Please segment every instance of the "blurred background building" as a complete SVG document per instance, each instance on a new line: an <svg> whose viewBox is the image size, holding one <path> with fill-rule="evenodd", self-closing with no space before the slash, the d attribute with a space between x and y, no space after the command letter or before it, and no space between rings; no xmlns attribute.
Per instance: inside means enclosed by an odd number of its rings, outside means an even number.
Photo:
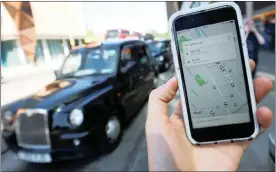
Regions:
<svg viewBox="0 0 276 172"><path fill-rule="evenodd" d="M264 16L268 15L267 13L268 12L274 11L274 17L275 19L275 2L273 1L258 1L254 2L254 1L249 2L241 1L237 1L234 3L237 3L241 9L242 13L244 16L246 15L250 17L257 16L255 15L260 15ZM167 2L167 12L168 18L176 11L182 10L186 10L192 8L201 6L206 5L211 3L215 3L215 1L178 1L176 2ZM269 14L271 17L273 15Z"/></svg>
<svg viewBox="0 0 276 172"><path fill-rule="evenodd" d="M36 40L35 57L38 65L43 66L42 69L48 70L49 66L58 66L63 59L69 52L72 46L79 45L83 43L86 32L85 24L83 20L82 5L77 2L30 2L32 12L35 26ZM4 78L20 77L24 73L35 73L38 68L34 69L34 66L30 60L26 56L18 39L18 31L11 15L15 15L16 11L12 6L1 3L1 66L2 70L1 75Z"/></svg>
<svg viewBox="0 0 276 172"><path fill-rule="evenodd" d="M254 1L249 2L241 1L236 1L240 8L243 16L244 18L247 17L253 18L253 19L255 23L256 27L259 31L264 36L266 40L266 45L263 47L266 49L274 50L275 46L275 1L258 1L254 2ZM179 1L177 2L166 2L167 4L167 13L168 19L175 12L180 10L184 10L184 11L188 9L205 5L212 3L216 3L217 2L207 1Z"/></svg>

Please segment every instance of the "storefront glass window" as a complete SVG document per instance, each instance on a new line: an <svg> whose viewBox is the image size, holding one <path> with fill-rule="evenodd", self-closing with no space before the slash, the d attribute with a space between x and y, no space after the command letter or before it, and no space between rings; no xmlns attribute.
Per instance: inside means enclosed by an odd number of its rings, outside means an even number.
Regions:
<svg viewBox="0 0 276 172"><path fill-rule="evenodd" d="M1 67L8 67L13 66L20 65L22 64L19 57L17 43L16 45L16 40L9 40L7 41L1 41Z"/></svg>
<svg viewBox="0 0 276 172"><path fill-rule="evenodd" d="M69 39L67 40L66 41L67 45L69 49L69 52L72 48L72 46Z"/></svg>
<svg viewBox="0 0 276 172"><path fill-rule="evenodd" d="M36 54L35 55L37 62L43 62L44 61L44 57L42 44L41 40L37 40L36 49Z"/></svg>
<svg viewBox="0 0 276 172"><path fill-rule="evenodd" d="M53 59L54 59L61 55L64 55L64 52L62 42L61 40L47 40L47 42L50 54Z"/></svg>
<svg viewBox="0 0 276 172"><path fill-rule="evenodd" d="M74 40L75 46L78 46L79 45L79 41L76 39Z"/></svg>

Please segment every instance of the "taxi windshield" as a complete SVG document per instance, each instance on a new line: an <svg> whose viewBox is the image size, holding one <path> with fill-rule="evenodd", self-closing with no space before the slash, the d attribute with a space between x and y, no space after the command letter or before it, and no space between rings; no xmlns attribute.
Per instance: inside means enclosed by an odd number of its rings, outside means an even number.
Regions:
<svg viewBox="0 0 276 172"><path fill-rule="evenodd" d="M75 77L87 75L100 74L113 74L115 71L118 58L118 51L116 47L114 46L108 46L103 45L93 48L84 48L76 50L70 53L68 57L66 59L61 69L61 77L67 77L65 76Z"/></svg>
<svg viewBox="0 0 276 172"><path fill-rule="evenodd" d="M163 42L159 42L156 41L148 43L149 48L152 54L152 56L155 56L161 53L163 49L164 45L164 43Z"/></svg>

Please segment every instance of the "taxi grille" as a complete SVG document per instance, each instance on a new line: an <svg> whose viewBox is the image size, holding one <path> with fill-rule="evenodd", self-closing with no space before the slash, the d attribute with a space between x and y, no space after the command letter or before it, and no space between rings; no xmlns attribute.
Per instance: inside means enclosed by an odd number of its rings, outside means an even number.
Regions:
<svg viewBox="0 0 276 172"><path fill-rule="evenodd" d="M50 138L49 133L48 116L47 111L43 109L30 109L18 115L18 117L16 121L16 134L18 145L25 148L33 148L31 149L40 148L50 148Z"/></svg>

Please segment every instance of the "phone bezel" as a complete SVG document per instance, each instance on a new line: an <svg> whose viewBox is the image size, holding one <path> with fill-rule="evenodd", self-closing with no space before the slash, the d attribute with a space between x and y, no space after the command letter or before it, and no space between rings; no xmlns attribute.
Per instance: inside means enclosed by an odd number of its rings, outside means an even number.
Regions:
<svg viewBox="0 0 276 172"><path fill-rule="evenodd" d="M249 88L244 57L242 42L238 20L235 9L230 6L225 6L216 9L212 9L199 11L185 15L180 15L173 20L172 24L173 28L173 32L175 39L177 58L180 71L180 75L184 89L184 91L187 113L189 119L190 131L192 138L197 142L207 142L219 140L236 139L250 137L255 131L254 118L254 114L252 108L252 104L250 96L250 90ZM240 52L245 83L246 87L246 91L249 109L250 122L246 123L226 125L219 126L215 127L201 128L193 128L190 110L188 104L188 100L184 77L180 55L178 46L177 37L177 31L188 29L221 22L229 21L230 20L234 20L235 22Z"/></svg>

